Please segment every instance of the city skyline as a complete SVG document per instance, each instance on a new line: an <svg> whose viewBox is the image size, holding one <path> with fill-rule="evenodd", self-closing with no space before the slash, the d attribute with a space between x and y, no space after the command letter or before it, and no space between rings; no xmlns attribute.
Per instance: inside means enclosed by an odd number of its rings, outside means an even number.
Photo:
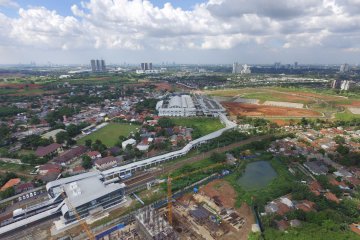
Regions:
<svg viewBox="0 0 360 240"><path fill-rule="evenodd" d="M234 62L263 64L276 62L291 63L297 61L301 64L340 64L344 63L359 64L360 40L360 32L357 27L360 23L360 2L353 0L335 1L281 1L276 4L270 4L263 0L249 2L234 0L200 0L192 1L164 0L138 1L119 0L115 1L105 0L78 1L72 0L67 2L36 0L24 1L0 0L0 54L7 57L0 59L0 64L24 64L34 61L40 64L50 63L59 64L84 64L95 55L111 63L136 62L150 61L155 63L172 62L199 64L230 64Z"/></svg>

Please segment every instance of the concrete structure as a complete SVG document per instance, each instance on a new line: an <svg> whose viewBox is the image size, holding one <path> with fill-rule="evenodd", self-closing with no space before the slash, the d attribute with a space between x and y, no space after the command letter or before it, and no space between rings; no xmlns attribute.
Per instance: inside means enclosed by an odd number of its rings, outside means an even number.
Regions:
<svg viewBox="0 0 360 240"><path fill-rule="evenodd" d="M66 193L67 199L61 208L62 216L60 220L65 224L75 221L76 219L73 209L76 209L77 212L82 218L96 212L101 212L106 209L121 203L124 201L125 191L124 193L125 184L121 183L118 183L102 181L98 176L94 176L86 179L79 180L69 183L61 185L62 190Z"/></svg>
<svg viewBox="0 0 360 240"><path fill-rule="evenodd" d="M185 116L183 117L192 116L196 116L197 109L196 111L195 105L190 95L185 95L179 94L181 95L176 95L172 96L168 99L157 102L156 109L159 113L157 114L160 116Z"/></svg>
<svg viewBox="0 0 360 240"><path fill-rule="evenodd" d="M166 221L156 212L154 208L146 207L139 211L135 218L136 223L136 227L139 232L141 239L148 240L175 240L180 239L176 232L175 232L170 224Z"/></svg>

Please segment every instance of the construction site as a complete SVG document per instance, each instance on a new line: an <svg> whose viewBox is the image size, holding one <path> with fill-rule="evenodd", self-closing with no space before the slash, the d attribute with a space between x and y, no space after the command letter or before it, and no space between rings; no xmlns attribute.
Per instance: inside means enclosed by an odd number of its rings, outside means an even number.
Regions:
<svg viewBox="0 0 360 240"><path fill-rule="evenodd" d="M134 220L129 224L120 229L115 228L112 232L95 239L112 240L128 240L132 239L147 240L215 240L219 239L224 240L245 240L254 227L255 223L254 217L251 209L248 205L244 204L239 208L235 208L235 201L236 193L227 181L220 179L216 179L206 184L198 189L195 188L193 192L187 193L176 199L171 198L159 208L148 206L144 207L136 212L134 216Z"/></svg>

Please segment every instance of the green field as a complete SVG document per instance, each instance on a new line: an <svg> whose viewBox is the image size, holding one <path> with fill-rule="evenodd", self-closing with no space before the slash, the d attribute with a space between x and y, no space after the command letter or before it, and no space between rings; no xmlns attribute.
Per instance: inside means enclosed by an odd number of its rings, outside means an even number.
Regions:
<svg viewBox="0 0 360 240"><path fill-rule="evenodd" d="M193 138L195 138L206 135L210 133L218 130L224 127L224 126L220 121L218 118L195 117L191 118L172 118L172 121L178 126L184 126L195 129L194 130L193 134Z"/></svg>
<svg viewBox="0 0 360 240"><path fill-rule="evenodd" d="M136 132L139 127L139 125L135 125L116 123L109 123L108 125L84 137L77 141L81 144L84 144L87 139L91 139L92 141L99 140L108 147L110 147L114 146L117 142L119 138L119 136L123 136L127 137L132 132Z"/></svg>
<svg viewBox="0 0 360 240"><path fill-rule="evenodd" d="M360 115L354 114L349 111L350 110L345 110L345 112L340 113L336 113L335 116L336 120L349 121L354 120L352 119L360 118Z"/></svg>

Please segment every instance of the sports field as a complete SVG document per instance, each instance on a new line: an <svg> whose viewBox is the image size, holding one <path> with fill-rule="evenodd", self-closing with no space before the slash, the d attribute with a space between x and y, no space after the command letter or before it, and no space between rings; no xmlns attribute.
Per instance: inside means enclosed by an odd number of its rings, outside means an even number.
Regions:
<svg viewBox="0 0 360 240"><path fill-rule="evenodd" d="M117 143L119 136L123 136L127 137L132 132L136 132L139 127L139 125L134 125L118 123L109 123L108 125L78 140L79 144L85 144L86 139L91 139L93 142L98 139L102 141L102 143L106 145L107 147L111 147L115 145Z"/></svg>

